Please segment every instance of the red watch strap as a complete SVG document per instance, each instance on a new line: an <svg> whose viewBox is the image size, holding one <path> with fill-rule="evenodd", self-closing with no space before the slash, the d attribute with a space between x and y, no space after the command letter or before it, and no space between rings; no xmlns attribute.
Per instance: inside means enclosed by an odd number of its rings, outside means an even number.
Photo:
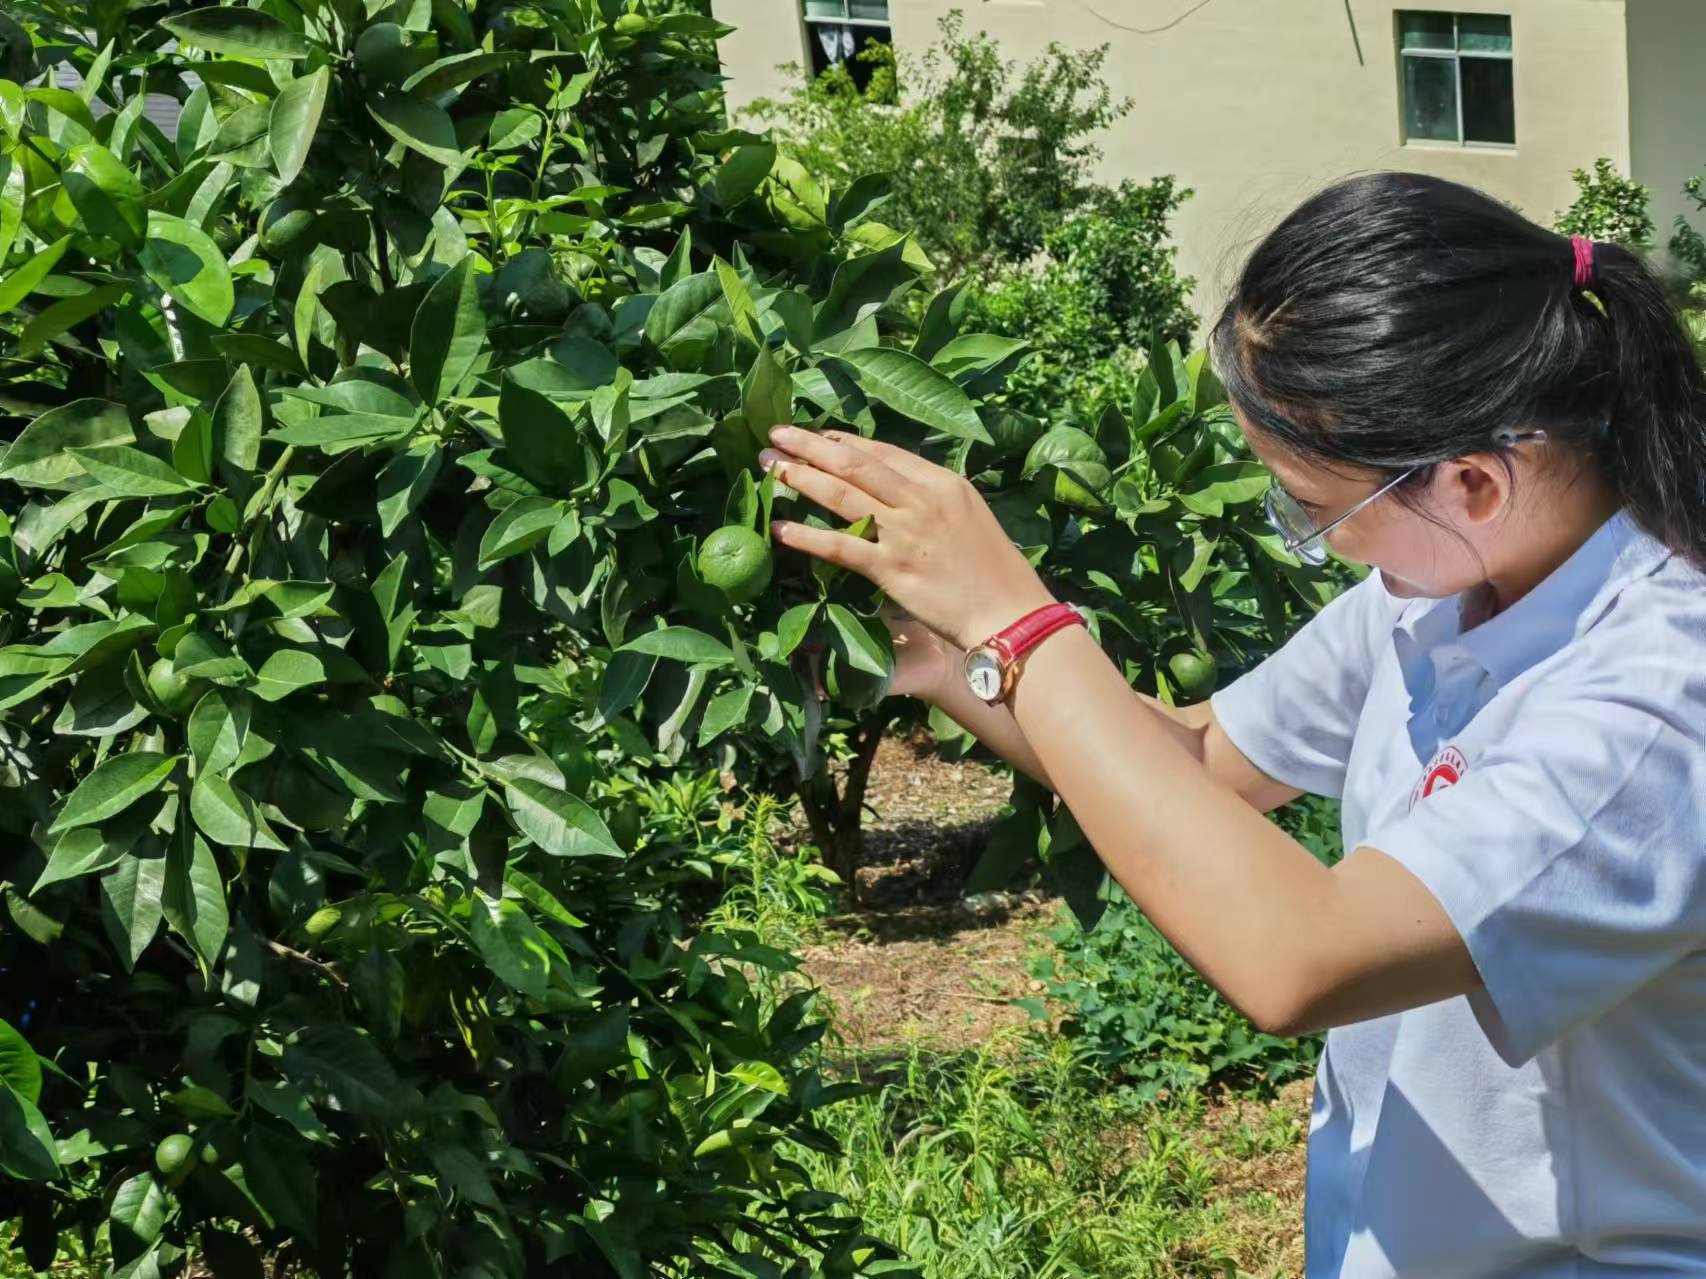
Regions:
<svg viewBox="0 0 1706 1279"><path fill-rule="evenodd" d="M1057 602L1041 607L1025 615L993 635L988 642L1001 656L1004 661L1011 661L1060 628L1075 623L1082 625L1085 621L1082 615L1069 604Z"/></svg>

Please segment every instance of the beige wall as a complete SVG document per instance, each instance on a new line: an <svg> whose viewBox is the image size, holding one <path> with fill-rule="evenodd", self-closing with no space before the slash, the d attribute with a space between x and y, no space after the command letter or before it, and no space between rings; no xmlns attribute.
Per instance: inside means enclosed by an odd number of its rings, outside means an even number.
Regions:
<svg viewBox="0 0 1706 1279"><path fill-rule="evenodd" d="M1706 220L1680 188L1688 177L1706 172L1706 15L1706 5L1699 0L1630 0L1627 16L1627 35L1630 76L1630 151L1635 176L1651 188L1650 209L1659 246L1668 243L1677 214L1684 214L1695 228L1706 234Z"/></svg>
<svg viewBox="0 0 1706 1279"><path fill-rule="evenodd" d="M1626 0L1464 0L1412 7L1508 14L1512 19L1517 147L1513 150L1401 143L1395 8L1391 2L1323 0L1220 0L1195 9L1195 0L891 0L901 58L933 42L938 18L954 6L964 10L968 29L987 29L1020 61L1055 39L1078 48L1109 43L1108 73L1116 94L1133 97L1135 107L1104 138L1104 171L1110 177L1174 174L1196 192L1174 219L1180 270L1198 279L1194 301L1200 317L1217 310L1243 258L1270 226L1314 190L1354 171L1392 168L1432 173L1485 188L1544 224L1574 199L1571 171L1608 155L1624 173L1630 164L1628 32L1641 41L1637 69L1655 78L1649 94L1663 100L1643 112L1639 159L1674 171L1702 114L1696 105L1680 113L1673 95L1693 60L1689 94L1702 92L1701 40L1706 39L1706 0L1627 0L1663 13L1626 20ZM744 29L724 43L734 105L783 86L772 64L802 55L797 0L713 0L717 16ZM1681 183L1668 172L1654 183L1655 194Z"/></svg>

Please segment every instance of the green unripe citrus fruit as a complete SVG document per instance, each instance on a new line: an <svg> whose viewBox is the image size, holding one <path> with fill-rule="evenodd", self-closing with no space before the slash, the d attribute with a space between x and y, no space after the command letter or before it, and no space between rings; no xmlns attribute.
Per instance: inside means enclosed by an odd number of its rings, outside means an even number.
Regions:
<svg viewBox="0 0 1706 1279"><path fill-rule="evenodd" d="M178 672L170 659L159 657L151 666L147 674L147 683L150 695L169 714L183 714L191 710L205 689L205 681L194 679Z"/></svg>
<svg viewBox="0 0 1706 1279"><path fill-rule="evenodd" d="M1211 692L1217 683L1218 665L1216 659L1210 654L1189 651L1176 654L1169 659L1168 668L1178 688L1188 696L1199 697Z"/></svg>
<svg viewBox="0 0 1706 1279"><path fill-rule="evenodd" d="M313 227L317 216L313 208L300 206L290 196L281 196L269 205L261 221L260 244L265 251L272 254L284 253Z"/></svg>
<svg viewBox="0 0 1706 1279"><path fill-rule="evenodd" d="M613 24L615 32L622 35L632 35L640 33L648 29L650 24L648 18L643 15L635 13L627 13L618 17Z"/></svg>
<svg viewBox="0 0 1706 1279"><path fill-rule="evenodd" d="M736 603L748 601L762 593L771 581L773 566L771 550L764 538L750 528L732 525L719 528L710 534L701 545L696 559L700 577L708 584L722 591L727 598Z"/></svg>
<svg viewBox="0 0 1706 1279"><path fill-rule="evenodd" d="M169 1177L174 1175L186 1168L194 1151L194 1140L189 1134L177 1133L164 1138L157 1146L155 1153L155 1163L160 1172Z"/></svg>

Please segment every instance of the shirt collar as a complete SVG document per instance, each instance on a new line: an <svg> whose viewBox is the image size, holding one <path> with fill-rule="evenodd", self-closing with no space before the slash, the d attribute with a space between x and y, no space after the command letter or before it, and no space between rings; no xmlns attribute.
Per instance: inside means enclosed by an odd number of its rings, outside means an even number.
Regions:
<svg viewBox="0 0 1706 1279"><path fill-rule="evenodd" d="M1563 646L1594 623L1627 584L1657 569L1670 555L1669 547L1640 530L1626 508L1620 508L1558 567L1520 599L1501 612L1466 631L1458 630L1468 591L1407 610L1395 628L1405 635L1400 647L1418 655L1428 653L1435 668L1458 653L1465 654L1502 685Z"/></svg>

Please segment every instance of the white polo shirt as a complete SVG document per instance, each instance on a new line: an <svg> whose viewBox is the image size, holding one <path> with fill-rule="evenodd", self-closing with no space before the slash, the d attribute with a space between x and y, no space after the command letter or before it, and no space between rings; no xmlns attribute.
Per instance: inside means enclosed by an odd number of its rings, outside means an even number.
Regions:
<svg viewBox="0 0 1706 1279"><path fill-rule="evenodd" d="M1635 1276L1706 1273L1706 575L1639 530L1621 510L1528 595L1485 623L1459 630L1461 598L1395 598L1377 570L1334 599L1276 653L1211 698L1224 732L1267 774L1309 792L1341 798L1344 848L1368 844L1400 860L1438 899L1468 945L1486 990L1329 1031L1317 1073L1308 1154L1305 1221L1307 1279Z"/></svg>

